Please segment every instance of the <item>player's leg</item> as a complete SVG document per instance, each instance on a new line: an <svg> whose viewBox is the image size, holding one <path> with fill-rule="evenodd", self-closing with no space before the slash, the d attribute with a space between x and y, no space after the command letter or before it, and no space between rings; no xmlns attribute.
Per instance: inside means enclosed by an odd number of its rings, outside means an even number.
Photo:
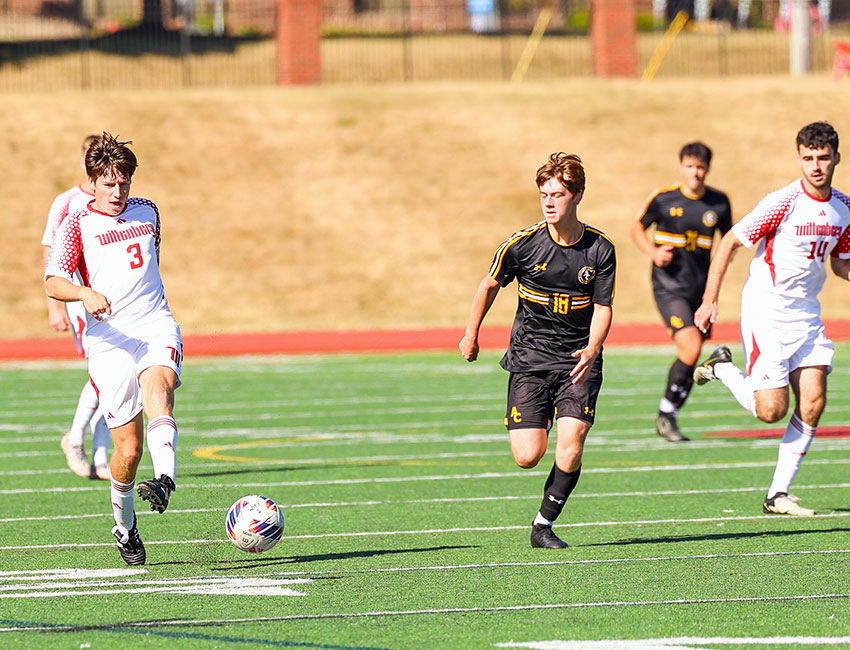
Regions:
<svg viewBox="0 0 850 650"><path fill-rule="evenodd" d="M830 371L834 352L832 342L826 338L823 328L816 323L815 332L791 357L789 364L795 368L789 375L789 381L796 400L796 406L780 444L774 476L763 506L764 511L782 514L803 515L815 514L813 510L799 506L798 499L789 493L791 485L798 472L804 457L815 436L818 423L826 404L827 375Z"/></svg>
<svg viewBox="0 0 850 650"><path fill-rule="evenodd" d="M98 407L99 402L97 394L91 383L87 381L81 391L78 400L70 430L64 435L61 441L61 447L65 455L69 468L77 475L88 478L91 474L91 469L84 450L84 440L86 431Z"/></svg>
<svg viewBox="0 0 850 650"><path fill-rule="evenodd" d="M142 399L148 420L147 438L154 469L154 478L140 482L137 488L139 496L150 503L151 510L161 513L167 508L171 494L175 491L177 427L173 414L175 389L180 385L179 377L182 365L182 342L179 329L171 318L158 323L151 328L148 343L142 355L136 360Z"/></svg>
<svg viewBox="0 0 850 650"><path fill-rule="evenodd" d="M180 379L172 368L161 366L152 366L143 371L139 378L145 410L148 419L147 436L147 444L152 460L155 478L139 482L138 491L141 498L149 502L152 510L162 513L167 508L171 493L175 491L176 465L177 424L173 416L174 393Z"/></svg>
<svg viewBox="0 0 850 650"><path fill-rule="evenodd" d="M555 460L546 482L540 509L532 525L532 547L564 548L568 545L557 537L551 527L561 514L580 477L585 439L594 421L597 398L602 384L602 363L598 359L581 384L573 384L567 370L552 373L551 379L555 406L557 433Z"/></svg>
<svg viewBox="0 0 850 650"><path fill-rule="evenodd" d="M99 395L101 408L113 439L113 452L110 462L111 486L110 493L115 523L112 530L122 557L127 564L145 564L145 550L137 530L133 491L137 470L143 451L143 423L142 406L132 354L127 350L117 347L90 355L89 360L89 373Z"/></svg>
<svg viewBox="0 0 850 650"><path fill-rule="evenodd" d="M533 522L532 535L532 546L551 548L564 548L568 545L558 538L551 529L565 507L567 500L577 484L581 471L581 464L584 442L591 426L589 422L572 417L558 417L557 422L557 443L554 463L544 487L544 494L539 511Z"/></svg>
<svg viewBox="0 0 850 650"><path fill-rule="evenodd" d="M658 434L672 442L688 441L689 439L680 432L677 420L680 409L684 406L693 385L693 373L701 350L703 335L695 326L687 326L675 332L673 336L677 351L677 356L669 370L664 395L659 404L659 411L656 423Z"/></svg>
<svg viewBox="0 0 850 650"><path fill-rule="evenodd" d="M693 383L693 371L699 357L704 335L694 326L693 319L694 307L682 297L656 292L655 297L657 307L676 345L676 358L669 370L664 394L659 403L659 408L656 420L656 430L659 435L672 442L680 442L689 440L679 430L677 419L679 411L687 400Z"/></svg>
<svg viewBox="0 0 850 650"><path fill-rule="evenodd" d="M110 476L109 470L108 451L110 439L110 431L101 412L98 411L95 415L92 426L93 430L92 435L92 478L97 478L103 480L109 480Z"/></svg>
<svg viewBox="0 0 850 650"><path fill-rule="evenodd" d="M110 464L111 482L110 494L112 502L115 525L112 530L122 557L127 564L132 565L144 564L146 559L145 549L138 532L134 507L134 498L133 491L137 469L143 453L143 417L140 411L129 423L111 429L114 448Z"/></svg>

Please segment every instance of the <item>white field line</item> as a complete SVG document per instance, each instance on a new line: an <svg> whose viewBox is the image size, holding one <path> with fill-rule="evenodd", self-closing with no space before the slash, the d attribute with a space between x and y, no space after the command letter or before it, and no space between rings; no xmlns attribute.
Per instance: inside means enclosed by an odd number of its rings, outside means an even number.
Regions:
<svg viewBox="0 0 850 650"><path fill-rule="evenodd" d="M824 645L837 646L843 644L850 644L850 637L824 637L802 636L788 637L676 637L652 639L617 640L585 640L565 641L561 640L494 643L494 647L505 648L524 648L530 650L697 650L703 646L734 645L748 646L755 645L773 647L780 645Z"/></svg>
<svg viewBox="0 0 850 650"><path fill-rule="evenodd" d="M476 474L469 474L391 477L377 477L350 479L272 482L247 482L211 484L179 483L180 489L258 488L321 486L398 483L428 481L467 480L517 478L536 476L548 476L549 470L541 471L488 472ZM607 467L583 469L582 474L614 474L640 472L686 471L729 469L745 469L775 466L775 461L705 464L659 465L632 467ZM0 495L35 494L100 491L103 487L99 486L42 488L24 488L0 490ZM812 459L807 461L807 466L820 465L835 465L850 464L850 459Z"/></svg>
<svg viewBox="0 0 850 650"><path fill-rule="evenodd" d="M610 608L743 603L786 602L839 599L844 600L850 598L850 593L835 593L833 594L815 594L721 598L703 598L636 601L615 601L497 606L493 607L442 608L411 610L382 610L376 611L309 614L298 614L285 616L219 619L192 619L130 622L100 626L86 626L86 630L100 629L113 630L132 628L153 628L171 626L229 625L243 623L263 623L299 620L315 620L373 618L396 616L438 615L495 612L514 612L542 610L597 608ZM74 631L76 627L70 625L36 626L0 628L0 632L43 631Z"/></svg>
<svg viewBox="0 0 850 650"><path fill-rule="evenodd" d="M223 460L207 463L179 463L180 470L210 469L232 467L248 467L308 465L375 463L387 464L415 460L440 460L463 458L509 457L509 450L497 451L451 452L436 454L408 455L394 455L333 458L328 457L299 459L295 458L282 458L262 460L252 457L236 460ZM585 446L585 452L602 451L609 453L625 453L657 451L666 452L680 451L673 445L662 443L656 447L651 444L636 443L618 447L589 444ZM253 447L236 444L216 446L216 452L234 450L247 455L258 449L301 447L339 446L338 442L306 443L275 443ZM0 471L0 476L26 476L67 474L69 470L65 467L49 469L21 469ZM850 439L838 441L826 440L818 444L817 451L847 451L850 447ZM777 439L740 441L738 445L751 449L774 448L778 445ZM722 440L688 443L688 450L724 448L728 449L730 445ZM0 454L0 458L9 457L43 457L45 452L16 452L12 454ZM210 449L209 445L181 449L191 450ZM140 469L150 469L149 464L143 463ZM497 442L501 445L505 443L501 437ZM355 444L350 442L342 444Z"/></svg>
<svg viewBox="0 0 850 650"><path fill-rule="evenodd" d="M408 530L373 531L308 534L287 536L286 539L295 540L341 538L373 537L409 535L425 535L479 532L490 532L497 533L516 530L528 530L528 524L504 526L457 527L453 528ZM559 524L559 529L570 528L584 528L618 526L638 526L701 523L714 523L721 525L731 522L759 520L770 520L778 522L796 520L790 519L777 519L775 515L753 515L749 516L692 518L688 519L672 519L617 521L603 521L568 523ZM66 544L20 545L0 546L0 551L15 550L114 547L114 543L64 543ZM146 545L175 545L225 543L230 541L223 537L218 539L144 541ZM820 520L850 517L850 511L811 516L809 520Z"/></svg>
<svg viewBox="0 0 850 650"><path fill-rule="evenodd" d="M344 507L348 508L393 505L482 502L495 501L528 500L540 500L540 494L512 495L477 497L445 497L422 499L320 502L293 504L279 504L283 510L308 508L313 509ZM569 499L628 498L644 498L650 496L686 496L718 494L765 492L763 485L754 487L648 491L592 493L573 493ZM89 518L110 517L111 513L101 512L97 513L0 518L0 523L7 523ZM803 485L795 486L795 491L815 489L840 489L850 487L850 483ZM221 512L223 508L194 508L192 509L169 509L169 514L190 514L214 512ZM157 514L149 511L141 511L136 514L146 516Z"/></svg>

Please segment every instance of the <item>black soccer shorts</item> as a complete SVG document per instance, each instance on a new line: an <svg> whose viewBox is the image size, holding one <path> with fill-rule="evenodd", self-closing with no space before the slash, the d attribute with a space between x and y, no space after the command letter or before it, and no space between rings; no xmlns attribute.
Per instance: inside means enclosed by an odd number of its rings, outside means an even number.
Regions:
<svg viewBox="0 0 850 650"><path fill-rule="evenodd" d="M549 428L555 418L572 417L594 424L596 404L602 383L602 374L601 361L597 359L584 381L574 385L567 369L527 372L515 372L510 374L505 425L508 430L527 428Z"/></svg>
<svg viewBox="0 0 850 650"><path fill-rule="evenodd" d="M677 332L685 327L694 326L694 315L701 303L701 299L691 299L657 291L654 295L658 310L661 315L668 332L672 337ZM708 331L702 335L704 340L710 338L710 325Z"/></svg>

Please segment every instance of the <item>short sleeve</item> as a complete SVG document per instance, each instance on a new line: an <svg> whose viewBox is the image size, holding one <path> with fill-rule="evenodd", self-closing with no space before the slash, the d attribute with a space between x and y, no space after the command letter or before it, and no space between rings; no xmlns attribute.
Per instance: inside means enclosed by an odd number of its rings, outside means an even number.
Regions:
<svg viewBox="0 0 850 650"><path fill-rule="evenodd" d="M616 260L615 248L613 244L605 240L607 245L600 248L600 258L597 264L597 270L593 288L592 302L596 304L607 306L612 305L615 290Z"/></svg>
<svg viewBox="0 0 850 650"><path fill-rule="evenodd" d="M51 276L63 277L70 280L78 267L82 253L82 242L79 224L80 213L76 213L69 218L64 219L53 239L44 274L45 279Z"/></svg>

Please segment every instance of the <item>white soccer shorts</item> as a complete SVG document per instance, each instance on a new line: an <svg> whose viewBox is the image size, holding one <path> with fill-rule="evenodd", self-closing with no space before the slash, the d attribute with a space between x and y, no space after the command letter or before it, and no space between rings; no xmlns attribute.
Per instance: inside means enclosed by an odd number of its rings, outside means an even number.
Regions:
<svg viewBox="0 0 850 650"><path fill-rule="evenodd" d="M834 353L834 344L826 335L822 322L817 318L796 322L768 323L762 314L757 317L741 317L741 332L746 366L754 390L764 390L788 386L790 373L797 368L817 366L827 366L827 373L831 372Z"/></svg>
<svg viewBox="0 0 850 650"><path fill-rule="evenodd" d="M161 321L146 330L145 339L127 337L121 345L91 354L88 366L91 380L97 391L107 426L111 429L124 425L133 420L142 409L141 391L138 379L144 370L154 366L163 366L173 369L178 376L178 387L182 363L182 341L179 328L171 319Z"/></svg>

